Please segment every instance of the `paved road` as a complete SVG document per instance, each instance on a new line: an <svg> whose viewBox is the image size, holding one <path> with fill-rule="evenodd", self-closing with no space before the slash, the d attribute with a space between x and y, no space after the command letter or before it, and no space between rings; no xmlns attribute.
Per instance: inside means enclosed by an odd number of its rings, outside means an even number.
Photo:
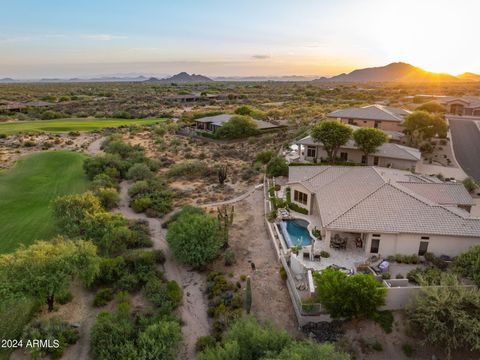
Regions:
<svg viewBox="0 0 480 360"><path fill-rule="evenodd" d="M455 119L449 121L450 125L453 147L456 158L459 164L467 174L473 177L478 181L480 181L480 131L474 121L470 120L463 120Z"/></svg>

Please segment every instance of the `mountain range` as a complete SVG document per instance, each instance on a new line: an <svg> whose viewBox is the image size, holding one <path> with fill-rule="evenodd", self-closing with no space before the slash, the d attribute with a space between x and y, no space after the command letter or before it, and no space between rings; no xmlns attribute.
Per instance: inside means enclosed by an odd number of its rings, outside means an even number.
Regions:
<svg viewBox="0 0 480 360"><path fill-rule="evenodd" d="M4 78L0 79L0 83L34 82L133 82L176 83L200 83L216 81L302 81L325 82L408 82L412 83L439 82L473 82L480 81L480 75L469 72L456 76L445 73L433 73L403 62L396 62L384 66L359 69L353 71L349 73L344 73L330 77L323 77L317 78L310 76L298 76L294 75L286 76L222 76L212 78L198 74L189 74L186 72L181 72L169 77L158 76L148 77L137 74L125 74L105 75L89 78L72 78L68 79L54 78L35 80L18 80L11 78Z"/></svg>
<svg viewBox="0 0 480 360"><path fill-rule="evenodd" d="M409 82L414 83L437 82L475 81L480 81L480 75L469 73L465 73L459 76L455 76L445 73L437 73L429 72L413 65L401 62L397 62L380 67L367 68L355 70L347 74L343 73L329 78L323 77L312 81L319 82Z"/></svg>

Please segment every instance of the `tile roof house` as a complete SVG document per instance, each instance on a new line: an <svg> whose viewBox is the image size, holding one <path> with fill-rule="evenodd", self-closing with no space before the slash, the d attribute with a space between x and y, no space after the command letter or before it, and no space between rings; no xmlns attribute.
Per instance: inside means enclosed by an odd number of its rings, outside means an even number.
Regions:
<svg viewBox="0 0 480 360"><path fill-rule="evenodd" d="M415 170L417 164L421 159L421 152L417 149L394 143L386 143L379 147L376 153L370 155L366 158L362 151L358 148L353 140L349 140L346 144L341 147L339 151L339 156L342 161L348 161L359 164L380 166L406 170ZM300 161L317 161L319 162L328 158L327 154L322 144L314 141L310 136L301 139L296 143L298 148Z"/></svg>
<svg viewBox="0 0 480 360"><path fill-rule="evenodd" d="M480 116L480 97L474 96L452 97L454 96L440 96L435 98L435 100L445 106L448 114L458 115L473 116Z"/></svg>
<svg viewBox="0 0 480 360"><path fill-rule="evenodd" d="M410 255L415 254L423 255L426 251L441 255L455 256L472 246L480 243L480 218L473 217L469 212L474 202L462 184L445 183L433 177L417 175L407 171L375 167L309 166L289 166L289 184L292 202L307 209L309 221L321 226L323 241L329 242L335 236L358 239L364 252L368 254L378 253L384 256L398 254Z"/></svg>
<svg viewBox="0 0 480 360"><path fill-rule="evenodd" d="M222 114L218 115L210 116L195 119L195 128L198 130L210 132L214 132L225 123L229 121L236 114ZM258 130L265 130L276 129L282 127L282 126L270 123L265 121L253 119L253 120L257 125Z"/></svg>
<svg viewBox="0 0 480 360"><path fill-rule="evenodd" d="M402 126L403 118L410 113L408 110L376 104L362 107L355 107L337 110L327 114L328 118L337 119L345 123L362 127L380 128L384 130L402 132Z"/></svg>

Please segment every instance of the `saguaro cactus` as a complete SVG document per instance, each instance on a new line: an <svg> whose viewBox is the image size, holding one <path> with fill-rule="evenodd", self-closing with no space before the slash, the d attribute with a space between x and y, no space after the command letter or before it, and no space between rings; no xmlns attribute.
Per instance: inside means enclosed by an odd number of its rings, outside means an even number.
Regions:
<svg viewBox="0 0 480 360"><path fill-rule="evenodd" d="M227 173L228 173L226 165L220 165L217 170L218 178L220 186L221 185L223 185L227 178Z"/></svg>
<svg viewBox="0 0 480 360"><path fill-rule="evenodd" d="M229 231L229 227L233 224L234 212L234 206L232 205L223 205L217 208L217 217L224 235L224 246L228 248Z"/></svg>

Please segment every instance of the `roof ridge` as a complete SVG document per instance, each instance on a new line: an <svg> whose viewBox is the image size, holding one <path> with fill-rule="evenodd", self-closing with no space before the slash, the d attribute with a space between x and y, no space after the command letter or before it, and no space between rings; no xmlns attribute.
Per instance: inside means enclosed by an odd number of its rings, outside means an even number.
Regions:
<svg viewBox="0 0 480 360"><path fill-rule="evenodd" d="M354 208L371 196L386 185L390 184L386 182L385 182L382 184L377 188L350 207L323 226L325 227L327 226ZM383 177L382 180L384 181Z"/></svg>

